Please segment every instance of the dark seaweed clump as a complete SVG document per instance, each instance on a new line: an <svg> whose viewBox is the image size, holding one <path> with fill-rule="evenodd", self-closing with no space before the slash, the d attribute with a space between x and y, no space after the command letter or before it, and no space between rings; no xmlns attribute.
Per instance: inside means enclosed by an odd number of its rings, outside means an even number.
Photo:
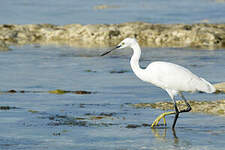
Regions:
<svg viewBox="0 0 225 150"><path fill-rule="evenodd" d="M5 106L0 106L0 110L6 110L15 109L19 109L17 107Z"/></svg>

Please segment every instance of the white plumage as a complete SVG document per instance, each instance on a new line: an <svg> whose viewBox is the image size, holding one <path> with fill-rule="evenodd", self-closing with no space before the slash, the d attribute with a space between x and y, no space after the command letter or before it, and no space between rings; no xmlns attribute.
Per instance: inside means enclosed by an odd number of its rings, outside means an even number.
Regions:
<svg viewBox="0 0 225 150"><path fill-rule="evenodd" d="M148 68L144 69L140 68L139 64L139 60L141 55L141 50L139 45L136 40L137 39L131 38L126 38L115 48L109 51L102 54L102 56L107 54L113 50L117 49L121 49L127 47L131 47L133 50L133 56L131 57L130 64L132 69L136 75L137 77L146 82L148 82L167 91L167 92L173 101L174 103L176 114L173 125L173 129L175 127L176 121L180 112L187 112L191 110L190 106L184 97L182 93L183 92L194 92L199 91L201 92L212 93L216 91L215 87L209 83L209 82L204 79L197 76L187 69L181 66L169 62L165 62L159 61L153 62L146 67ZM174 98L175 95L179 95L185 102L188 108L184 110L179 111L176 105L176 102Z"/></svg>
<svg viewBox="0 0 225 150"><path fill-rule="evenodd" d="M154 62L150 64L149 65L144 71L144 77L145 78L141 79L147 82L150 82L155 85L161 88L166 90L167 89L183 92L194 92L199 91L209 93L215 92L215 88L208 82L202 78L199 77L194 74L187 69L181 66L172 63L166 62L162 62L158 61L160 62Z"/></svg>

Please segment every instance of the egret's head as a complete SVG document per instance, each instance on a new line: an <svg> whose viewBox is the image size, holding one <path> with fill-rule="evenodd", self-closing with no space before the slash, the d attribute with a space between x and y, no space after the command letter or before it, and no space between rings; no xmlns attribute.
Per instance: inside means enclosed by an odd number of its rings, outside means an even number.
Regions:
<svg viewBox="0 0 225 150"><path fill-rule="evenodd" d="M136 39L134 38L127 38L122 41L114 48L109 51L108 51L100 55L103 56L109 53L114 50L119 49L126 48L124 47L129 47L134 43L136 43Z"/></svg>
<svg viewBox="0 0 225 150"><path fill-rule="evenodd" d="M119 47L116 49L120 49L131 46L132 44L136 42L136 39L134 38L127 38L125 39L119 43L117 47Z"/></svg>

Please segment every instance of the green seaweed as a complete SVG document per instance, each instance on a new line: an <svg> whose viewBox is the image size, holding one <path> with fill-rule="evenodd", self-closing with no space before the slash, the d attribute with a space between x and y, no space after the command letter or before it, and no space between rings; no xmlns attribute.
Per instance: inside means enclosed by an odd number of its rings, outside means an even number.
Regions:
<svg viewBox="0 0 225 150"><path fill-rule="evenodd" d="M91 72L96 73L97 71L92 70L88 69L83 71L87 72Z"/></svg>
<svg viewBox="0 0 225 150"><path fill-rule="evenodd" d="M55 94L64 94L68 93L81 94L90 94L93 92L80 90L74 91L69 91L58 89L57 89L55 90L48 91L48 93Z"/></svg>
<svg viewBox="0 0 225 150"><path fill-rule="evenodd" d="M31 110L28 110L28 112L35 113L39 113L39 111L33 110L29 109Z"/></svg>
<svg viewBox="0 0 225 150"><path fill-rule="evenodd" d="M55 90L48 91L48 93L55 94L64 94L69 92L63 90L57 89Z"/></svg>

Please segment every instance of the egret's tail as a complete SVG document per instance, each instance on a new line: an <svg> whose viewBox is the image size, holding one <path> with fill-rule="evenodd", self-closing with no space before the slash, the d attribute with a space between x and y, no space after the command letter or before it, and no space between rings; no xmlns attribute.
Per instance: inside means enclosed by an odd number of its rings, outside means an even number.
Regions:
<svg viewBox="0 0 225 150"><path fill-rule="evenodd" d="M200 78L203 82L200 83L201 86L199 86L198 91L204 92L207 93L212 93L216 92L216 90L214 86L210 83L204 79L202 78Z"/></svg>

